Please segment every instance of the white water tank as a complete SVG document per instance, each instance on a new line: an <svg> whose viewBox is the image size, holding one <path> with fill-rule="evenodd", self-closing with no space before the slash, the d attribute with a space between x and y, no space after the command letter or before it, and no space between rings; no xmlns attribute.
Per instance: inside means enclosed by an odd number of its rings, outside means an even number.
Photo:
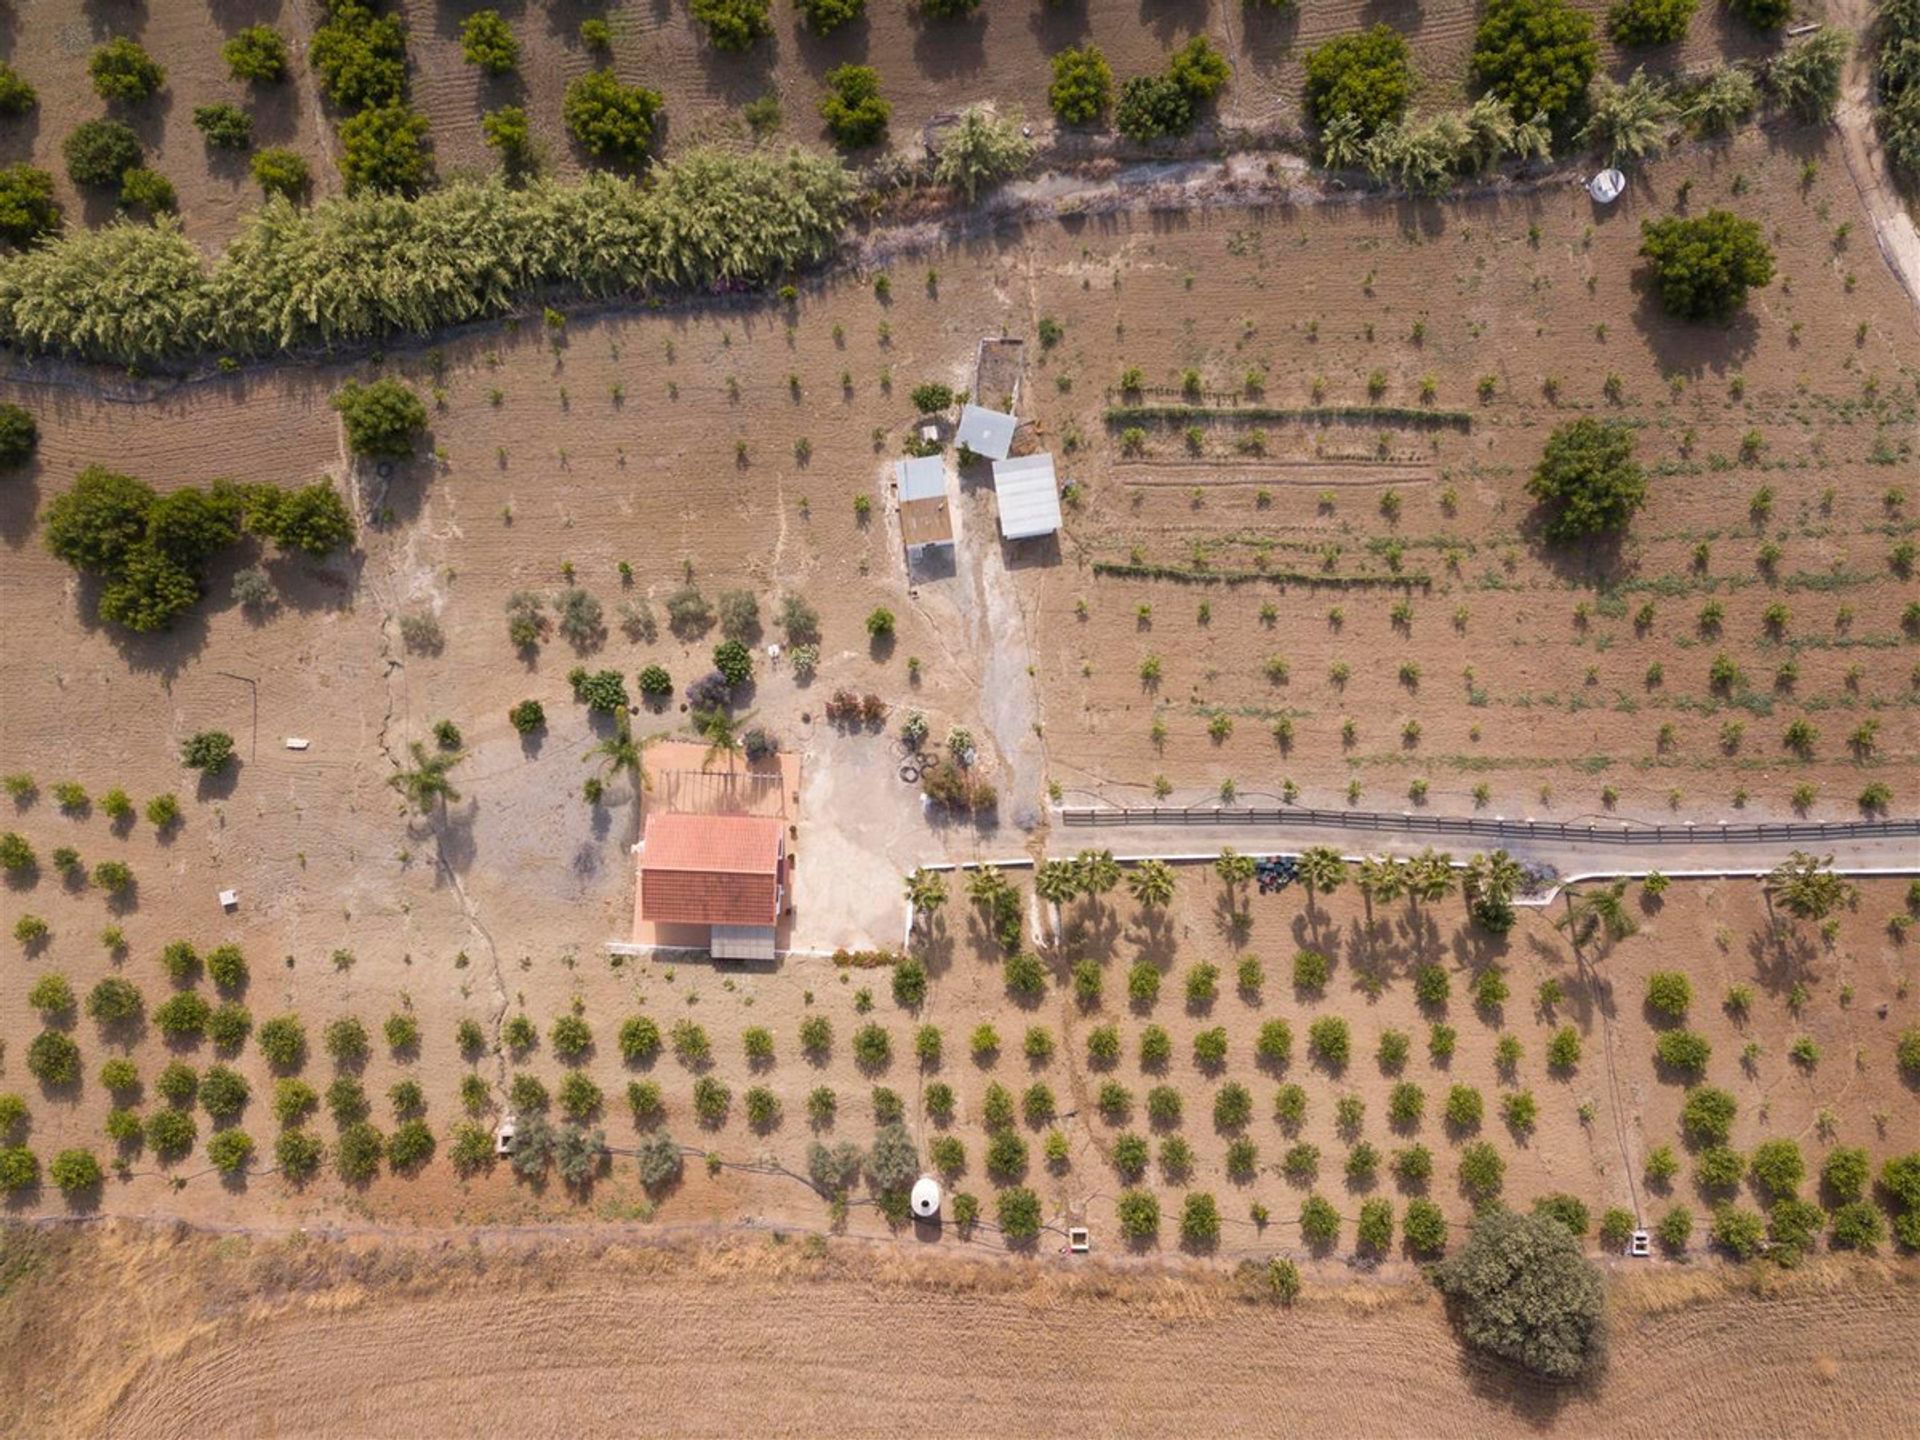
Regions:
<svg viewBox="0 0 1920 1440"><path fill-rule="evenodd" d="M910 1195L910 1207L915 1216L922 1219L929 1219L938 1216L941 1200L941 1190L938 1182L930 1176L922 1176L915 1182Z"/></svg>
<svg viewBox="0 0 1920 1440"><path fill-rule="evenodd" d="M1617 168L1609 168L1597 173L1589 182L1587 188L1592 199L1601 204L1612 204L1626 189L1625 175Z"/></svg>

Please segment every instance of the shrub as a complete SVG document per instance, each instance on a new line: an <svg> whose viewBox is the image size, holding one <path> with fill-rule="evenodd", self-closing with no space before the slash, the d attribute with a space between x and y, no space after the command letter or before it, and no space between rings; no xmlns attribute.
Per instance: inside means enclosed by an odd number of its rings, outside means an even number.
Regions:
<svg viewBox="0 0 1920 1440"><path fill-rule="evenodd" d="M1003 969L1003 976L1006 989L1017 998L1029 1001L1036 1000L1045 994L1047 971L1044 962L1032 952L1018 951L1006 958Z"/></svg>
<svg viewBox="0 0 1920 1440"><path fill-rule="evenodd" d="M223 44L221 53L233 78L266 83L281 81L285 77L290 53L284 38L272 27L262 24L254 24L237 31Z"/></svg>
<svg viewBox="0 0 1920 1440"><path fill-rule="evenodd" d="M282 1174L297 1185L317 1173L324 1157L324 1143L309 1131L295 1128L282 1131L275 1143L275 1161Z"/></svg>
<svg viewBox="0 0 1920 1440"><path fill-rule="evenodd" d="M808 29L817 35L823 36L861 17L865 13L866 0L796 0L796 8L801 15Z"/></svg>
<svg viewBox="0 0 1920 1440"><path fill-rule="evenodd" d="M1351 1054L1351 1033L1347 1022L1341 1017L1322 1017L1309 1026L1308 1049L1310 1054L1331 1070L1343 1070L1349 1062Z"/></svg>
<svg viewBox="0 0 1920 1440"><path fill-rule="evenodd" d="M1049 89L1049 104L1055 117L1063 124L1084 125L1099 121L1111 106L1113 93L1113 75L1105 56L1096 45L1089 43L1083 47L1071 47L1056 53L1051 59L1052 79Z"/></svg>
<svg viewBox="0 0 1920 1440"><path fill-rule="evenodd" d="M83 1148L69 1148L59 1152L49 1164L48 1173L55 1186L68 1196L80 1195L99 1187L103 1180L103 1173L97 1158L91 1151Z"/></svg>
<svg viewBox="0 0 1920 1440"><path fill-rule="evenodd" d="M1284 1067L1291 1060L1292 1046L1292 1033L1288 1022L1280 1018L1263 1022L1256 1043L1256 1055L1260 1062L1272 1068Z"/></svg>
<svg viewBox="0 0 1920 1440"><path fill-rule="evenodd" d="M384 378L365 384L351 380L332 397L332 406L342 415L349 447L356 455L405 458L412 455L417 434L428 425L425 405L410 387L397 379Z"/></svg>
<svg viewBox="0 0 1920 1440"><path fill-rule="evenodd" d="M591 712L609 714L630 708L630 701L622 675L618 671L606 670L591 673L580 667L571 672L568 677L576 700L586 703Z"/></svg>
<svg viewBox="0 0 1920 1440"><path fill-rule="evenodd" d="M95 49L89 59L87 68L96 92L102 99L135 102L146 99L165 84L165 71L136 40L126 37L114 37Z"/></svg>
<svg viewBox="0 0 1920 1440"><path fill-rule="evenodd" d="M307 162L298 152L285 147L269 147L256 151L250 163L250 175L267 197L279 196L291 201L297 201L304 196L310 186L310 174Z"/></svg>
<svg viewBox="0 0 1920 1440"><path fill-rule="evenodd" d="M306 1051L306 1036L303 1026L296 1016L284 1015L269 1019L260 1026L256 1038L258 1048L272 1066L280 1070L290 1070L298 1067L304 1059Z"/></svg>
<svg viewBox="0 0 1920 1440"><path fill-rule="evenodd" d="M1122 1192L1116 1200L1116 1217L1122 1235L1131 1242L1138 1243L1150 1240L1157 1236L1160 1220L1159 1201L1150 1191L1130 1189Z"/></svg>
<svg viewBox="0 0 1920 1440"><path fill-rule="evenodd" d="M228 1119L238 1115L244 1109L250 1097L250 1087L245 1078L228 1066L217 1064L210 1067L200 1081L199 1100L206 1112L215 1119Z"/></svg>
<svg viewBox="0 0 1920 1440"><path fill-rule="evenodd" d="M335 1147L335 1168L341 1179L351 1185L364 1184L376 1175L386 1149L385 1139L379 1130L367 1121L362 1120L345 1126L338 1137Z"/></svg>
<svg viewBox="0 0 1920 1440"><path fill-rule="evenodd" d="M1831 1150L1823 1163L1821 1174L1822 1184L1835 1200L1844 1203L1861 1199L1871 1174L1871 1168L1866 1149L1859 1147L1838 1146ZM1755 1153L1754 1172L1759 1175L1760 1151L1768 1148L1763 1144ZM1792 1194L1790 1187L1779 1194ZM1791 1141L1768 1143L1790 1145ZM1797 1146L1793 1158L1798 1159Z"/></svg>
<svg viewBox="0 0 1920 1440"><path fill-rule="evenodd" d="M1738 1185L1746 1170L1746 1158L1739 1152L1724 1144L1714 1144L1703 1149L1697 1158L1696 1179L1702 1187L1710 1189L1729 1189Z"/></svg>
<svg viewBox="0 0 1920 1440"><path fill-rule="evenodd" d="M406 76L406 38L403 20L397 14L379 15L360 0L335 0L327 6L328 19L315 29L309 48L309 58L324 93L344 110L356 111L397 102L404 93Z"/></svg>
<svg viewBox="0 0 1920 1440"><path fill-rule="evenodd" d="M1445 1252L1448 1236L1448 1226L1444 1215L1437 1205L1423 1197L1409 1201L1402 1223L1402 1231L1408 1250L1417 1258L1434 1258Z"/></svg>
<svg viewBox="0 0 1920 1440"><path fill-rule="evenodd" d="M17 117L25 114L37 105L37 91L9 64L0 61L0 116Z"/></svg>
<svg viewBox="0 0 1920 1440"><path fill-rule="evenodd" d="M1191 101L1184 90L1170 78L1158 76L1135 76L1123 84L1115 114L1115 127L1126 137L1140 143L1147 143L1165 136L1185 134L1192 126L1194 117Z"/></svg>
<svg viewBox="0 0 1920 1440"><path fill-rule="evenodd" d="M1491 0L1477 30L1471 62L1472 77L1491 94L1506 102L1515 118L1544 117L1549 123L1559 124L1577 107L1598 64L1598 46L1593 37L1591 18L1559 0Z"/></svg>
<svg viewBox="0 0 1920 1440"><path fill-rule="evenodd" d="M1793 1198L1805 1174L1804 1161L1798 1144L1789 1138L1763 1142L1754 1151L1748 1166L1754 1179L1774 1199Z"/></svg>
<svg viewBox="0 0 1920 1440"><path fill-rule="evenodd" d="M1603 1351L1604 1295L1598 1271L1581 1253L1578 1242L1564 1227L1546 1218L1496 1210L1480 1215L1461 1253L1432 1270L1435 1283L1453 1303L1468 1344L1552 1379L1573 1379L1595 1363Z"/></svg>
<svg viewBox="0 0 1920 1440"><path fill-rule="evenodd" d="M195 991L182 991L175 994L156 1008L153 1017L156 1025L168 1039L197 1039L203 1036L212 1009L205 999Z"/></svg>
<svg viewBox="0 0 1920 1440"><path fill-rule="evenodd" d="M1652 277L1666 311L1685 320L1726 320L1744 303L1748 289L1767 285L1774 275L1774 257L1763 237L1761 225L1715 208L1698 217L1675 216L1642 224L1641 256L1651 262Z"/></svg>
<svg viewBox="0 0 1920 1440"><path fill-rule="evenodd" d="M425 117L405 104L394 103L362 111L343 122L338 131L342 149L339 165L349 196L369 192L411 195L423 188L429 177L428 157L423 145L429 126Z"/></svg>
<svg viewBox="0 0 1920 1440"><path fill-rule="evenodd" d="M88 994L85 1008L89 1016L106 1026L120 1025L133 1019L141 1013L144 1003L141 991L129 981L119 976L108 976L99 981Z"/></svg>
<svg viewBox="0 0 1920 1440"><path fill-rule="evenodd" d="M30 1074L49 1087L64 1087L77 1082L81 1072L80 1051L75 1041L66 1033L56 1030L43 1030L29 1044L26 1054L26 1066Z"/></svg>
<svg viewBox="0 0 1920 1440"><path fill-rule="evenodd" d="M855 1032L852 1043L852 1050L857 1063L864 1069L870 1070L884 1068L890 1061L891 1045L889 1033L881 1025L869 1023Z"/></svg>
<svg viewBox="0 0 1920 1440"><path fill-rule="evenodd" d="M1033 1191L1024 1187L1014 1187L1002 1191L997 1198L996 1219L1003 1236L1009 1244L1018 1246L1032 1243L1039 1235L1042 1216L1040 1201Z"/></svg>
<svg viewBox="0 0 1920 1440"><path fill-rule="evenodd" d="M962 191L970 204L982 189L989 189L1025 170L1034 157L1034 144L1022 134L1022 127L1016 117L1001 117L976 104L963 111L959 122L942 136L934 162L935 181Z"/></svg>
<svg viewBox="0 0 1920 1440"><path fill-rule="evenodd" d="M1221 1223L1220 1213L1214 1196L1206 1192L1190 1192L1184 1199L1181 1220L1181 1238L1185 1245L1195 1250L1210 1249L1218 1242Z"/></svg>
<svg viewBox="0 0 1920 1440"><path fill-rule="evenodd" d="M1685 37L1698 0L1617 0L1608 14L1608 31L1615 42L1623 46L1649 46L1675 43Z"/></svg>
<svg viewBox="0 0 1920 1440"><path fill-rule="evenodd" d="M1330 975L1330 962L1327 956L1317 951L1307 950L1296 953L1293 964L1293 982L1296 989L1311 994L1317 994L1323 990Z"/></svg>
<svg viewBox="0 0 1920 1440"><path fill-rule="evenodd" d="M1854 1201L1841 1206L1832 1213L1831 1241L1836 1248L1873 1252L1883 1243L1885 1236L1885 1224L1879 1211L1872 1203L1865 1201Z"/></svg>
<svg viewBox="0 0 1920 1440"><path fill-rule="evenodd" d="M716 49L731 52L746 51L756 41L771 34L770 0L691 0L690 10L694 18L705 26L710 44Z"/></svg>
<svg viewBox="0 0 1920 1440"><path fill-rule="evenodd" d="M1728 7L1756 28L1766 30L1776 29L1785 22L1792 10L1791 0L1727 0Z"/></svg>
<svg viewBox="0 0 1920 1440"><path fill-rule="evenodd" d="M593 157L635 164L645 159L653 137L654 122L664 104L660 93L642 87L621 85L611 69L595 69L569 83L563 103L563 117L569 132Z"/></svg>
<svg viewBox="0 0 1920 1440"><path fill-rule="evenodd" d="M1711 1042L1696 1032L1682 1029L1663 1032L1657 1037L1655 1051L1657 1060L1663 1066L1697 1076L1704 1072L1711 1054Z"/></svg>
<svg viewBox="0 0 1920 1440"><path fill-rule="evenodd" d="M516 67L519 56L519 44L510 25L495 9L475 11L462 22L460 36L462 53L465 60L493 76L507 75Z"/></svg>
<svg viewBox="0 0 1920 1440"><path fill-rule="evenodd" d="M870 66L843 64L827 72L823 78L826 90L819 104L820 113L836 143L852 149L876 143L885 132L892 108L880 94L878 72Z"/></svg>
<svg viewBox="0 0 1920 1440"><path fill-rule="evenodd" d="M229 103L218 103L194 108L192 116L193 122L206 138L208 143L218 148L243 149L250 145L252 136L252 118L242 109Z"/></svg>
<svg viewBox="0 0 1920 1440"><path fill-rule="evenodd" d="M1550 511L1544 528L1550 538L1564 542L1621 530L1646 501L1645 473L1632 458L1634 443L1632 429L1622 423L1583 418L1556 427L1526 488Z"/></svg>
<svg viewBox="0 0 1920 1440"><path fill-rule="evenodd" d="M0 238L21 249L59 228L61 209L54 199L53 176L24 162L0 168ZM6 405L6 453L13 457L2 462L8 466L20 464L32 450L33 435L31 417L17 405ZM26 432L19 429L21 416L26 418ZM24 433L25 449L20 449Z"/></svg>
<svg viewBox="0 0 1920 1440"><path fill-rule="evenodd" d="M1681 1112L1681 1125L1684 1133L1694 1140L1717 1144L1724 1143L1730 1134L1732 1123L1737 1107L1734 1098L1725 1091L1713 1087L1697 1086L1688 1091Z"/></svg>
<svg viewBox="0 0 1920 1440"><path fill-rule="evenodd" d="M1339 1227L1339 1214L1330 1203L1318 1194L1312 1194L1305 1199L1301 1207L1300 1220L1303 1241L1314 1250L1328 1250L1337 1242Z"/></svg>
<svg viewBox="0 0 1920 1440"><path fill-rule="evenodd" d="M1351 116L1364 137L1401 118L1414 95L1415 81L1405 37L1382 22L1367 30L1341 35L1307 52L1305 59L1307 108L1313 121L1323 130L1336 120Z"/></svg>
<svg viewBox="0 0 1920 1440"><path fill-rule="evenodd" d="M71 985L63 975L51 972L41 976L28 990L27 998L30 1006L40 1012L43 1018L49 1021L71 1013L75 1006L75 996Z"/></svg>
<svg viewBox="0 0 1920 1440"><path fill-rule="evenodd" d="M180 1158L190 1151L197 1139L197 1124L191 1115L182 1109L166 1108L155 1112L146 1122L146 1142L162 1161Z"/></svg>
<svg viewBox="0 0 1920 1440"><path fill-rule="evenodd" d="M82 123L71 132L64 143L63 151L69 176L76 186L98 188L118 187L127 171L141 165L142 147L134 132L124 124L110 120L91 120Z"/></svg>
<svg viewBox="0 0 1920 1440"><path fill-rule="evenodd" d="M1498 1195L1504 1183L1505 1161L1488 1141L1479 1141L1465 1147L1461 1152L1459 1162L1459 1176L1462 1189L1476 1205L1484 1205Z"/></svg>

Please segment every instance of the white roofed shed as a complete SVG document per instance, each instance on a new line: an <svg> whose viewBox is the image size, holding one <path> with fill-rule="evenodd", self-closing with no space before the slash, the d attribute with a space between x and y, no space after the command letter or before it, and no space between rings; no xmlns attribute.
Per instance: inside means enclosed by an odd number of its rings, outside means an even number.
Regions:
<svg viewBox="0 0 1920 1440"><path fill-rule="evenodd" d="M1062 518L1052 455L1044 453L996 461L993 470L1001 533L1005 539L1014 540L1054 534L1060 529Z"/></svg>
<svg viewBox="0 0 1920 1440"><path fill-rule="evenodd" d="M1013 415L988 409L974 404L968 404L963 407L959 425L954 436L955 443L977 456L995 461L1004 461L1009 455L1018 420Z"/></svg>

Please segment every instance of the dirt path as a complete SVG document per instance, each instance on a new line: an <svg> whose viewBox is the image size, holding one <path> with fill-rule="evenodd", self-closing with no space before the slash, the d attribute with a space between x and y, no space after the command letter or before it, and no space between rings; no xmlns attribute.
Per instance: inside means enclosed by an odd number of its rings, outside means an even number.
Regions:
<svg viewBox="0 0 1920 1440"><path fill-rule="evenodd" d="M1860 39L1850 55L1844 75L1842 97L1836 116L1848 169L1872 224L1880 251L1916 309L1920 312L1920 231L1896 186L1874 125L1872 97L1872 53L1866 42L1872 21L1872 0L1834 0L1829 20Z"/></svg>

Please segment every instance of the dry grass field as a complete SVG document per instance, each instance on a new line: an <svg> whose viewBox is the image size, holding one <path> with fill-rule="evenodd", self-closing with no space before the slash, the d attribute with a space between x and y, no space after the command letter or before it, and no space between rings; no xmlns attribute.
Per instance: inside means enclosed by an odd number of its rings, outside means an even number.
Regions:
<svg viewBox="0 0 1920 1440"><path fill-rule="evenodd" d="M884 1435L918 1424L977 1432L1189 1434L1196 1414L1230 1435L1271 1433L1278 1412L1336 1435L1667 1434L1677 1424L1813 1436L1892 1436L1915 1403L1915 1278L1910 1267L1852 1266L1793 1273L1754 1287L1639 1277L1616 1286L1610 1316L1613 1362L1601 1382L1575 1389L1533 1386L1457 1356L1438 1306L1421 1289L1316 1281L1290 1310L1264 1303L1228 1278L1095 1267L1075 1274L755 1241L667 1250L619 1240L486 1241L453 1249L399 1243L182 1237L119 1226L87 1234L8 1237L0 1418L15 1435L340 1434L620 1433L636 1422L687 1434L736 1434L745 1429ZM1325 1384L1329 1364L1353 1383Z"/></svg>

